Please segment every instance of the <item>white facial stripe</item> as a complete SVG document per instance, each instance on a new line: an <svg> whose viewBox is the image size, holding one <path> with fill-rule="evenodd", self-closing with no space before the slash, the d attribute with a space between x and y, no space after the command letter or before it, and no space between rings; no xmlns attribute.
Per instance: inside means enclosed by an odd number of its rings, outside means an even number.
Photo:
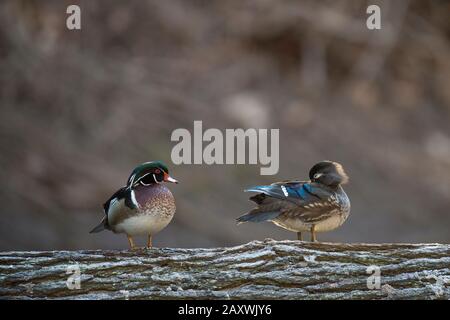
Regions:
<svg viewBox="0 0 450 320"><path fill-rule="evenodd" d="M134 205L139 208L140 207L138 202L137 201L135 197L135 193L133 189L131 192L131 199Z"/></svg>
<svg viewBox="0 0 450 320"><path fill-rule="evenodd" d="M129 183L131 185L135 184L134 183L134 179L136 174L135 174L130 178Z"/></svg>
<svg viewBox="0 0 450 320"><path fill-rule="evenodd" d="M151 173L148 173L142 176L138 179L137 178L136 183L141 182L142 179L146 177L146 176L150 174Z"/></svg>
<svg viewBox="0 0 450 320"><path fill-rule="evenodd" d="M155 174L153 174L154 181L157 183L159 183L157 179L156 178Z"/></svg>

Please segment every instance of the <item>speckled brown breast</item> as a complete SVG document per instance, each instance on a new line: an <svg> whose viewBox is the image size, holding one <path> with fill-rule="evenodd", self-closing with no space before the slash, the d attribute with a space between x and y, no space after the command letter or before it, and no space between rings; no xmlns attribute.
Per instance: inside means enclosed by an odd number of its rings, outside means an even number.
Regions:
<svg viewBox="0 0 450 320"><path fill-rule="evenodd" d="M168 216L173 216L176 210L175 201L173 196L171 192L165 185L161 184L156 184L149 186L144 186L140 185L135 188L135 193L136 199L139 204L140 208L138 210L138 214L158 214Z"/></svg>
<svg viewBox="0 0 450 320"><path fill-rule="evenodd" d="M157 220L154 221L160 221L162 224L169 223L173 216L176 210L175 200L172 194L168 188L162 184L155 184L150 186L138 186L134 189L136 201L137 201L140 207L136 210L132 210L124 204L124 199L112 202L110 208L108 215L108 222L110 227L113 232L120 232L116 227L133 217L152 216Z"/></svg>

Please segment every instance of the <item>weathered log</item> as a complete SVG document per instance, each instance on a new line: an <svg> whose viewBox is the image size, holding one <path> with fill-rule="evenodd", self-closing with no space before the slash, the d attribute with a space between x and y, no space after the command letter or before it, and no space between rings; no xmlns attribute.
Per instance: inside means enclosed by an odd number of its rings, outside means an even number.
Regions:
<svg viewBox="0 0 450 320"><path fill-rule="evenodd" d="M0 299L222 299L450 299L450 245L440 244L340 244L266 240L252 242L237 247L204 249L157 248L132 251L108 251L102 250L80 251L0 252ZM381 278L377 277L378 267ZM77 267L81 273L78 278Z"/></svg>

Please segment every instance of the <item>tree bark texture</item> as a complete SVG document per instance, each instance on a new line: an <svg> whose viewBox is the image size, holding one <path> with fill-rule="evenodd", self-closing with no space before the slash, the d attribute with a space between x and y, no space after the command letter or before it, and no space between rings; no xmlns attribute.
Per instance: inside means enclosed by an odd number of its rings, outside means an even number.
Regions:
<svg viewBox="0 0 450 320"><path fill-rule="evenodd" d="M128 251L95 250L81 251L0 252L0 299L450 299L450 244L359 244L315 243L295 241L276 241L268 239L234 247L205 249L157 248Z"/></svg>

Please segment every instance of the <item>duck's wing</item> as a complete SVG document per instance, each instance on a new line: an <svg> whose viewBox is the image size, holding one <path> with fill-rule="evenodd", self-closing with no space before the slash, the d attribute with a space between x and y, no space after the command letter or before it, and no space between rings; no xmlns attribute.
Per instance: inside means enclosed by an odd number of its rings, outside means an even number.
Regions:
<svg viewBox="0 0 450 320"><path fill-rule="evenodd" d="M340 209L335 192L329 188L320 184L308 181L308 182L289 184L284 187L289 191L289 195L286 200L297 205L284 206L280 214L281 216L290 218L299 219L304 222L313 224L325 220L334 214L335 211Z"/></svg>
<svg viewBox="0 0 450 320"><path fill-rule="evenodd" d="M90 233L96 233L102 231L106 229L110 229L108 218L108 214L112 200L118 200L123 199L126 195L126 185L115 192L103 205L103 207L105 215L99 224L90 231Z"/></svg>
<svg viewBox="0 0 450 320"><path fill-rule="evenodd" d="M316 183L308 181L299 181L287 181L277 182L270 185L257 186L251 187L245 190L247 192L258 192L259 194L250 198L250 199L258 204L264 198L268 197L288 201L300 206L307 205L311 203L326 199L333 194L329 190L324 188ZM262 198L261 194L266 196Z"/></svg>
<svg viewBox="0 0 450 320"><path fill-rule="evenodd" d="M116 191L103 205L104 212L107 217L110 206L111 202L116 199L117 200L119 200L125 198L127 193L127 187L125 186Z"/></svg>
<svg viewBox="0 0 450 320"><path fill-rule="evenodd" d="M324 206L333 193L315 183L308 181L283 181L264 186L254 186L244 191L259 193L249 198L259 206L237 219L239 223L250 221L258 222L263 221L272 220L276 218L281 214L291 214L295 213L304 216L308 219L308 212L311 212L314 217L317 211L318 216L330 209Z"/></svg>

